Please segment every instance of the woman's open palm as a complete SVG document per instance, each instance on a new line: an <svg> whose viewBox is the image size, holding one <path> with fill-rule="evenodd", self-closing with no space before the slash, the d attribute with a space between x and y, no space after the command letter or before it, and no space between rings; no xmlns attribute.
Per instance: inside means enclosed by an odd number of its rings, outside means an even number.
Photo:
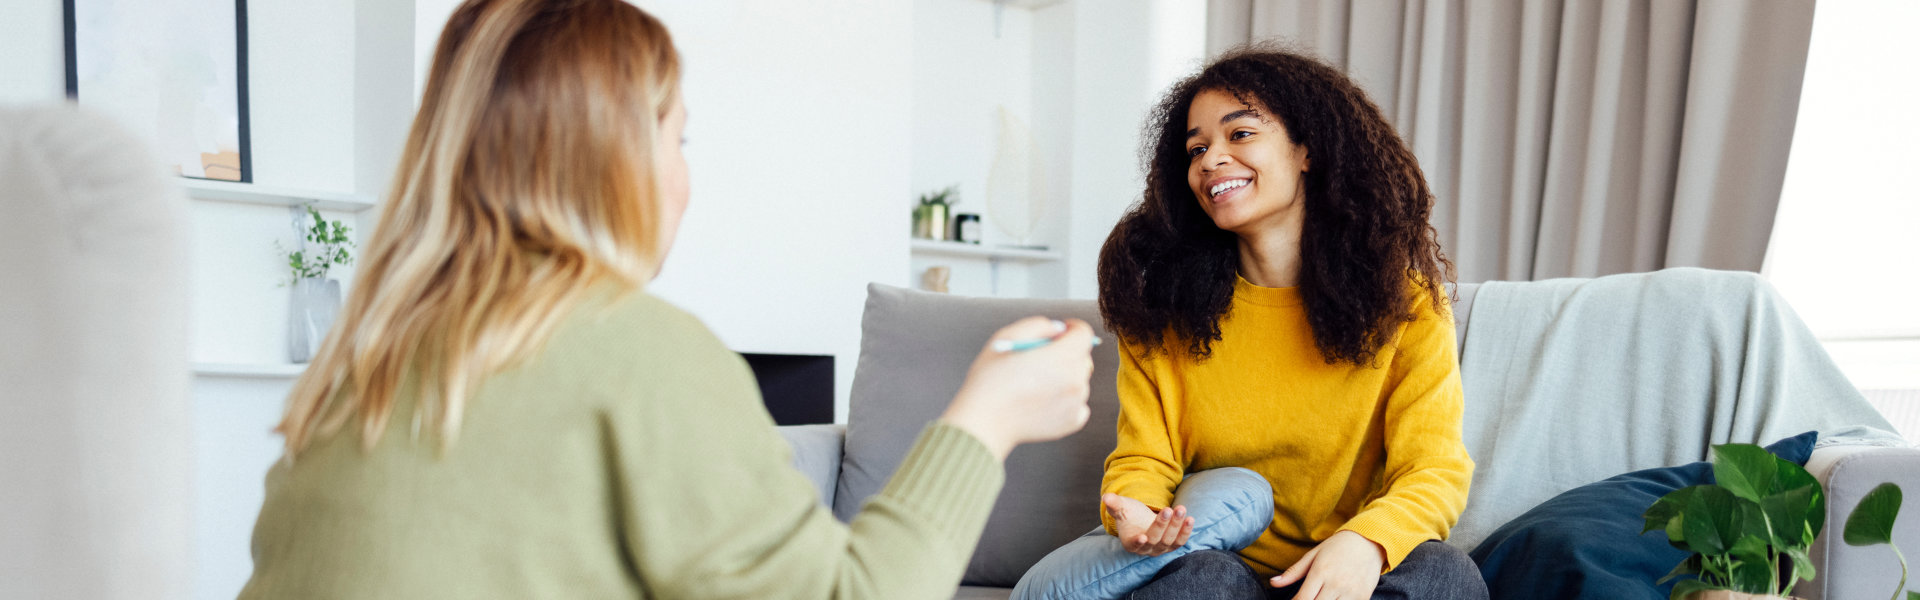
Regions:
<svg viewBox="0 0 1920 600"><path fill-rule="evenodd" d="M1147 556L1156 556L1176 549L1184 545L1192 533L1193 519L1187 515L1184 506L1173 506L1157 512L1135 499L1110 493L1102 495L1102 503L1114 522L1117 535L1124 548L1130 552Z"/></svg>

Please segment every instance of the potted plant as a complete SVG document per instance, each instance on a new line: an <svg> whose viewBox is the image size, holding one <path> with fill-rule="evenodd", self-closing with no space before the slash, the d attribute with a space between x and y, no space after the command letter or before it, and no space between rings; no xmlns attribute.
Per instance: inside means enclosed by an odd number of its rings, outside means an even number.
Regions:
<svg viewBox="0 0 1920 600"><path fill-rule="evenodd" d="M1810 581L1817 575L1807 552L1825 524L1826 498L1819 482L1799 464L1778 458L1761 447L1749 444L1726 444L1712 448L1712 467L1716 483L1681 488L1660 498L1644 513L1645 531L1664 531L1673 547L1693 553L1658 583L1679 579L1670 596L1673 600L1761 597L1782 598L1800 581ZM1900 506L1899 488L1888 482L1864 498L1848 519L1846 541L1852 545L1891 544L1892 523ZM1920 594L1909 594L1909 600L1920 600Z"/></svg>
<svg viewBox="0 0 1920 600"><path fill-rule="evenodd" d="M305 214L295 219L295 229L302 236L296 250L288 251L283 247L281 252L290 269L292 278L289 311L289 359L296 364L310 361L330 327L341 304L340 281L326 277L333 266L344 266L351 263L353 243L350 237L351 229L342 221L328 221L313 207L307 205Z"/></svg>
<svg viewBox="0 0 1920 600"><path fill-rule="evenodd" d="M914 237L938 240L948 239L949 235L947 224L949 209L958 203L957 194L958 186L954 185L937 191L920 195L918 204L913 211L914 227Z"/></svg>

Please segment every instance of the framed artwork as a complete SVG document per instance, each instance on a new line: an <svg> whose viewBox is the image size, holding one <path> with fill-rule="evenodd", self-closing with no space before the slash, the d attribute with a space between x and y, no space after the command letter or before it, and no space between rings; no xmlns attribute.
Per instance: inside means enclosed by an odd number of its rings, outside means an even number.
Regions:
<svg viewBox="0 0 1920 600"><path fill-rule="evenodd" d="M84 106L109 114L147 140L161 160L183 177L244 182L252 182L248 104L246 0L64 0L66 79L67 95Z"/></svg>

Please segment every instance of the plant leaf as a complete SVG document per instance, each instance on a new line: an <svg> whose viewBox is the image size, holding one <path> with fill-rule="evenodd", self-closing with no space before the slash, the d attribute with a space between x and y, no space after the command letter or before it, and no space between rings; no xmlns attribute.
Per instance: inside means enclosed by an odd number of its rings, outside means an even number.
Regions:
<svg viewBox="0 0 1920 600"><path fill-rule="evenodd" d="M1891 543L1893 526L1902 502L1902 494L1898 485L1889 482L1881 484L1865 495L1849 516L1844 528L1843 539L1848 545L1865 546L1886 543Z"/></svg>
<svg viewBox="0 0 1920 600"><path fill-rule="evenodd" d="M1745 529L1741 506L1738 502L1739 498L1730 491L1719 486L1708 486L1701 489L1691 497L1684 508L1682 529L1687 543L1694 551L1708 555L1724 555Z"/></svg>
<svg viewBox="0 0 1920 600"><path fill-rule="evenodd" d="M1765 496L1759 504L1766 517L1769 530L1767 536L1772 545L1781 548L1801 547L1807 545L1802 538L1810 519L1816 517L1811 511L1814 495L1818 493L1816 486L1807 486Z"/></svg>
<svg viewBox="0 0 1920 600"><path fill-rule="evenodd" d="M1716 483L1739 497L1755 502L1771 491L1778 476L1777 458L1763 448L1750 444L1726 444L1712 447L1712 465Z"/></svg>
<svg viewBox="0 0 1920 600"><path fill-rule="evenodd" d="M1775 583L1776 571L1768 560L1765 541L1752 537L1746 537L1737 542L1729 554L1735 557L1729 578L1735 590L1752 594L1770 594Z"/></svg>
<svg viewBox="0 0 1920 600"><path fill-rule="evenodd" d="M1826 518L1826 504L1824 491L1821 483L1802 466L1786 460L1775 457L1778 474L1776 489L1780 491L1788 491L1804 487L1812 487L1812 494L1806 514L1806 524L1812 533L1804 536L1804 540L1797 545L1810 546L1817 535L1823 530Z"/></svg>
<svg viewBox="0 0 1920 600"><path fill-rule="evenodd" d="M1679 516L1688 499L1702 486L1691 486L1672 491L1658 499L1642 514L1646 524L1641 533L1667 528L1672 520Z"/></svg>
<svg viewBox="0 0 1920 600"><path fill-rule="evenodd" d="M1817 575L1817 571L1810 559L1807 549L1803 548L1786 548L1781 551L1792 559L1793 571L1793 577L1801 580L1812 581Z"/></svg>
<svg viewBox="0 0 1920 600"><path fill-rule="evenodd" d="M1809 485L1819 485L1819 481L1802 466L1781 458L1774 457L1777 475L1775 484L1772 491L1776 492L1790 490Z"/></svg>
<svg viewBox="0 0 1920 600"><path fill-rule="evenodd" d="M1686 540L1684 533L1685 519L1685 514L1675 516L1667 524L1665 531L1671 546L1677 549L1685 551L1692 552L1693 550Z"/></svg>

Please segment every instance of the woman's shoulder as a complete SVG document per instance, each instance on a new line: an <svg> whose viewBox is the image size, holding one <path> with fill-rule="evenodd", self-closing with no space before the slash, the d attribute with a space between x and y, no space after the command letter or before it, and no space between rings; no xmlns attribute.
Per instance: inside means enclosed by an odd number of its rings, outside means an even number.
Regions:
<svg viewBox="0 0 1920 600"><path fill-rule="evenodd" d="M652 371L677 371L693 365L707 365L716 359L738 359L699 318L690 312L642 288L621 289L602 285L574 307L556 331L550 349L590 362L623 363L626 367Z"/></svg>
<svg viewBox="0 0 1920 600"><path fill-rule="evenodd" d="M1408 302L1408 308L1415 321L1433 321L1447 323L1452 323L1452 290L1447 284L1442 284L1430 287L1424 277L1416 273L1409 277L1406 287Z"/></svg>

